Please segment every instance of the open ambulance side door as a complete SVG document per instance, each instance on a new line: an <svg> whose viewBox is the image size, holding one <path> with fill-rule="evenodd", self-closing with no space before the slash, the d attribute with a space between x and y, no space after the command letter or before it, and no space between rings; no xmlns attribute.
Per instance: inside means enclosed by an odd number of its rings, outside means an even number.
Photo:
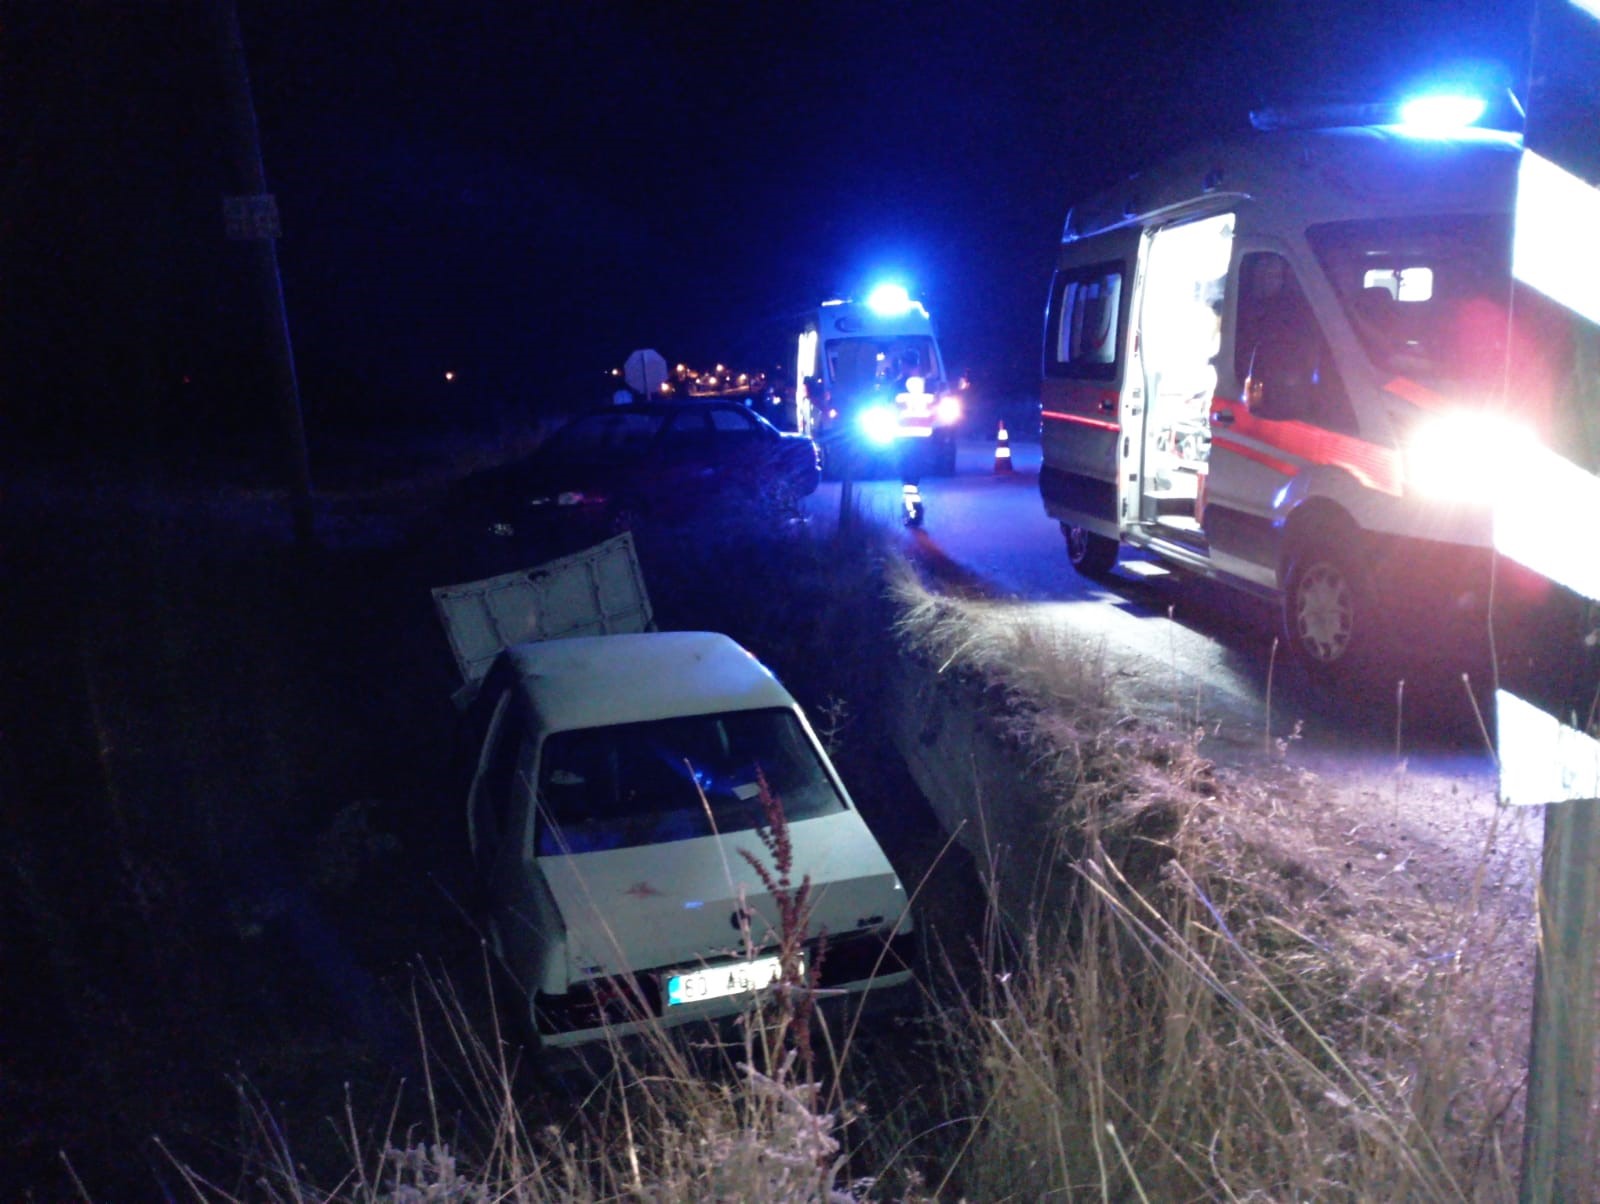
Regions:
<svg viewBox="0 0 1600 1204"><path fill-rule="evenodd" d="M1043 349L1041 494L1047 513L1068 528L1080 528L1103 539L1117 541L1125 515L1118 490L1123 437L1121 413L1125 380L1137 383L1138 374L1130 365L1135 351L1130 319L1136 285L1141 229L1131 224L1064 245L1050 292Z"/></svg>
<svg viewBox="0 0 1600 1204"><path fill-rule="evenodd" d="M1360 438L1357 420L1336 361L1309 294L1318 283L1315 273L1294 259L1275 239L1237 238L1229 281L1231 320L1224 343L1232 356L1219 366L1218 394L1209 414L1211 437L1208 480L1201 520L1217 569L1269 589L1275 586L1282 545L1283 508L1291 505L1307 472L1336 470L1369 485L1385 486L1382 453Z"/></svg>

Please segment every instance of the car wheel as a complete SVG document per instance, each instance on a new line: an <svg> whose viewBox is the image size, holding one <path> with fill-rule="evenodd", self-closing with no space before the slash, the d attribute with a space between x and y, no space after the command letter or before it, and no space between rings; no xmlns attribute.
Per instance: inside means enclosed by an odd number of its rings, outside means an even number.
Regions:
<svg viewBox="0 0 1600 1204"><path fill-rule="evenodd" d="M1079 574L1092 579L1102 577L1110 572L1117 562L1119 545L1117 541L1090 531L1085 528L1062 522L1061 529L1067 545L1068 559Z"/></svg>
<svg viewBox="0 0 1600 1204"><path fill-rule="evenodd" d="M1378 642L1373 592L1367 572L1353 555L1341 549L1317 546L1291 562L1283 597L1282 630L1290 651L1317 677L1366 667Z"/></svg>

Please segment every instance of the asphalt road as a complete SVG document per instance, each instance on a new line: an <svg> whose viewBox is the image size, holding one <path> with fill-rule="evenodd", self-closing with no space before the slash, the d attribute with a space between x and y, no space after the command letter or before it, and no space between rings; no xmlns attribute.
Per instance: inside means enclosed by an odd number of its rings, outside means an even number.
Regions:
<svg viewBox="0 0 1600 1204"><path fill-rule="evenodd" d="M1293 732L1298 757L1310 762L1372 768L1404 761L1411 770L1455 779L1475 795L1494 792L1494 766L1466 683L1441 650L1418 649L1410 664L1396 663L1393 680L1340 698L1326 698L1273 646L1277 622L1272 608L1260 600L1204 580L1172 573L1137 554L1127 555L1108 581L1096 584L1077 575L1067 561L1060 529L1044 512L1037 486L1040 451L1038 443L1013 443L1013 472L996 473L993 442L963 444L956 477L923 479L928 514L923 529L905 532L905 547L930 581L1014 607L1019 621L1061 625L1104 641L1106 656L1137 706L1206 726L1211 753L1228 760L1228 748L1254 752ZM854 483L861 511L897 525L900 485L896 478ZM840 485L826 481L809 503L813 523L837 521ZM1487 691L1479 687L1477 705L1481 711Z"/></svg>

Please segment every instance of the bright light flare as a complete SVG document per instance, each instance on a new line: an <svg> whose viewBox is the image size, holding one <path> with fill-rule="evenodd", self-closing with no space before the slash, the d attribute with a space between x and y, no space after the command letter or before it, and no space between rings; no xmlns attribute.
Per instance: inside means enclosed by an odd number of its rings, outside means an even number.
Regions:
<svg viewBox="0 0 1600 1204"><path fill-rule="evenodd" d="M1491 503L1503 493L1534 489L1537 483L1528 475L1539 448L1531 433L1519 424L1495 414L1464 411L1425 420L1415 427L1406 443L1406 481L1409 492L1442 501Z"/></svg>
<svg viewBox="0 0 1600 1204"><path fill-rule="evenodd" d="M940 397L936 410L936 419L940 424L949 425L958 422L962 416L962 403L958 396L951 394L947 394Z"/></svg>
<svg viewBox="0 0 1600 1204"><path fill-rule="evenodd" d="M898 414L894 408L886 405L875 405L864 409L858 419L860 429L870 442L882 446L886 446L894 442L898 428Z"/></svg>
<svg viewBox="0 0 1600 1204"><path fill-rule="evenodd" d="M1449 136L1475 124L1485 113L1487 105L1481 97L1458 94L1435 93L1415 97L1403 103L1400 108L1400 124L1409 132L1425 136Z"/></svg>
<svg viewBox="0 0 1600 1204"><path fill-rule="evenodd" d="M1557 583L1592 600L1600 601L1600 551L1582 539L1575 539L1570 526L1571 517L1600 514L1600 479L1541 444L1529 429L1502 416L1468 411L1427 420L1416 427L1406 445L1407 489L1414 494L1445 502L1483 505L1491 514L1495 550Z"/></svg>
<svg viewBox="0 0 1600 1204"><path fill-rule="evenodd" d="M894 283L881 283L873 288L869 294L866 303L869 309L880 316L887 317L902 316L910 311L912 304L908 291L904 286Z"/></svg>

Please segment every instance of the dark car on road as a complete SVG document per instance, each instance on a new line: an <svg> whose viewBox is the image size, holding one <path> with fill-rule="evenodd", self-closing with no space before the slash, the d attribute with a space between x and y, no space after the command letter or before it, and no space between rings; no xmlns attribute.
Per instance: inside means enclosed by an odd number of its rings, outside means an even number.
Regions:
<svg viewBox="0 0 1600 1204"><path fill-rule="evenodd" d="M816 444L805 435L783 432L737 401L699 401L623 403L587 413L562 426L528 457L467 478L452 501L456 520L474 522L482 532L521 539L553 549L647 523L680 522L731 513L791 519L799 499L815 491L821 474Z"/></svg>

